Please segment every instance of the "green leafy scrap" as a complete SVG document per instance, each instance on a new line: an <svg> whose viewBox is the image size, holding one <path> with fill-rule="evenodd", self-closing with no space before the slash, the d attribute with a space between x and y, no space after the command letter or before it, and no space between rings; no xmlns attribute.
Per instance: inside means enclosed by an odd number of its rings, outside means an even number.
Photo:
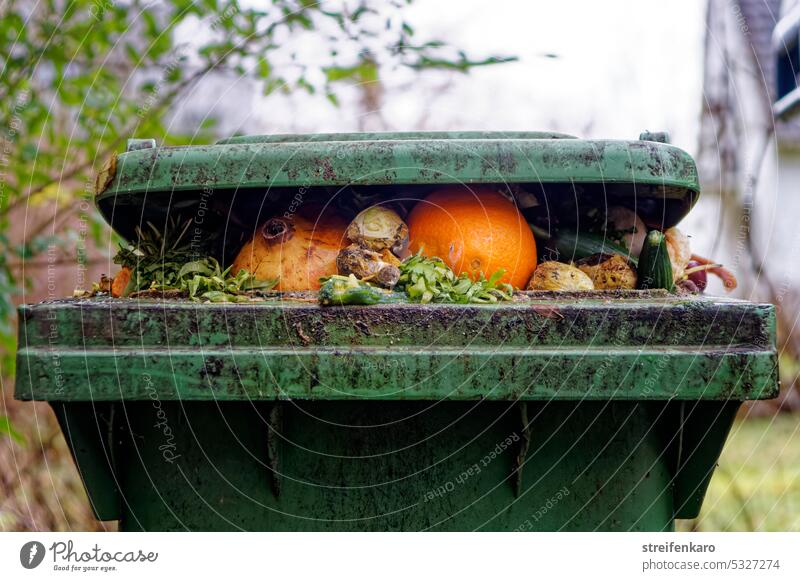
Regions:
<svg viewBox="0 0 800 581"><path fill-rule="evenodd" d="M224 269L214 257L197 258L190 244L184 242L191 221L181 224L173 219L168 224L163 233L151 223L147 223L145 228L136 227L137 240L136 244L122 244L113 261L132 270L130 279L123 296L145 291L175 291L186 294L191 300L217 302L246 302L250 300L246 293L270 290L277 284L277 280L260 280L245 269L240 269L236 274L231 273L231 267Z"/></svg>
<svg viewBox="0 0 800 581"><path fill-rule="evenodd" d="M402 302L405 297L397 293L393 293L364 281L358 279L351 273L349 276L335 275L319 279L322 285L319 294L319 301L324 306L339 305L370 305Z"/></svg>
<svg viewBox="0 0 800 581"><path fill-rule="evenodd" d="M487 279L482 273L477 280L473 280L464 272L458 277L444 261L437 257L428 257L418 254L405 260L400 266L401 274L397 287L398 290L404 290L411 301L423 303L435 302L464 304L469 303L493 303L511 300L513 292L512 285L499 282L504 273L503 269L498 270Z"/></svg>

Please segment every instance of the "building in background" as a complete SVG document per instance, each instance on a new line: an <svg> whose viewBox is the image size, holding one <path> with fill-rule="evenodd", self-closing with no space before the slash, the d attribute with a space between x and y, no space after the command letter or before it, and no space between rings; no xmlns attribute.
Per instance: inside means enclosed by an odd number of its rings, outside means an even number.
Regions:
<svg viewBox="0 0 800 581"><path fill-rule="evenodd" d="M740 296L773 302L778 306L779 326L784 347L796 360L800 352L800 330L797 325L800 306L800 233L797 217L800 213L800 121L775 122L772 111L775 89L775 63L772 47L773 30L782 13L796 3L777 0L709 0L707 9L702 116L697 160L704 194L699 205L705 210L695 212L692 230L712 240L713 257L734 269L740 277ZM791 390L791 396L783 404L797 406L796 390Z"/></svg>

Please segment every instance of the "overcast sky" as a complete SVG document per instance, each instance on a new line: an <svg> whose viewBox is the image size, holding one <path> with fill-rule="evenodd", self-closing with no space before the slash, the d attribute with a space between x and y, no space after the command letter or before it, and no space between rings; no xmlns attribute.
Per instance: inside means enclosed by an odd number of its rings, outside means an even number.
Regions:
<svg viewBox="0 0 800 581"><path fill-rule="evenodd" d="M636 138L642 130L671 130L674 143L694 152L701 100L705 2L699 0L671 1L592 1L524 2L509 0L463 0L443 17L439 3L423 0L412 5L413 20L419 23L418 32L437 36L481 54L494 52L519 55L519 62L479 70L457 80L451 95L433 102L435 113L427 117L444 128L521 129L557 129L584 137ZM399 121L403 108L408 108L414 97L407 95L390 100L387 107ZM545 58L544 54L555 54L558 58Z"/></svg>
<svg viewBox="0 0 800 581"><path fill-rule="evenodd" d="M701 97L705 4L702 0L570 1L458 0L416 0L408 9L408 19L416 26L415 40L442 39L478 58L490 55L516 55L518 62L476 69L467 75L428 72L417 78L407 69L382 72L386 90L382 116L389 130L437 129L528 130L557 130L583 137L636 139L642 130L670 130L674 144L695 152ZM359 130L359 112L355 99L344 96L342 108L337 109L320 98L295 93L288 99L272 96L264 100L246 81L210 79L192 95L194 114L224 112L223 133L325 132ZM198 35L196 29L187 31L188 36Z"/></svg>

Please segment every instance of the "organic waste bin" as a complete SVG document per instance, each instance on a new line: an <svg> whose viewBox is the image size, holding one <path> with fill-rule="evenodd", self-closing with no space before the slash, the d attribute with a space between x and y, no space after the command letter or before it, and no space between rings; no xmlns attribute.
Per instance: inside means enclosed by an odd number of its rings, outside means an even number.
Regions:
<svg viewBox="0 0 800 581"><path fill-rule="evenodd" d="M671 530L676 518L695 518L735 414L744 400L775 397L777 389L774 312L771 305L654 290L515 293L514 300L489 304L385 304L321 307L309 293L267 293L259 303L201 303L169 298L74 298L21 306L16 398L51 402L99 519L119 521L122 530ZM97 206L117 232L130 240L141 223L164 224L175 214L192 217L193 240L222 261L229 261L258 223L270 214L287 212L311 195L342 203L418 197L442 184L494 184L511 192L527 215L569 221L620 203L636 210L649 225L673 226L689 211L699 195L695 164L688 154L649 135L634 141L588 141L552 133L426 133L237 137L212 146L158 147L150 140L131 140L127 152L111 159L97 178Z"/></svg>

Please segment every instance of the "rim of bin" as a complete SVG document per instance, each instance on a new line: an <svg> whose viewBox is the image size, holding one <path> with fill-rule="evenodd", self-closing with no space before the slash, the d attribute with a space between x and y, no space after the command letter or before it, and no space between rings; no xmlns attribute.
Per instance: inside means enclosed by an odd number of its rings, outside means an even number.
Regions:
<svg viewBox="0 0 800 581"><path fill-rule="evenodd" d="M139 207L141 216L152 211L158 202L147 195L168 193L170 207L197 204L203 196L222 191L263 199L272 189L362 186L416 186L458 184L519 184L534 192L557 184L570 197L579 188L651 202L671 204L674 208L662 219L665 227L677 224L692 208L701 192L695 160L683 149L655 140L659 134L643 134L640 140L585 140L554 132L403 132L393 133L286 134L233 137L213 145L185 146L158 146L153 139L129 140L128 151L111 157L95 179L96 204L114 228L125 231L125 216L115 215L114 207L125 207L125 215Z"/></svg>
<svg viewBox="0 0 800 581"><path fill-rule="evenodd" d="M101 201L119 194L185 190L311 186L476 183L622 183L646 186L660 186L667 197L679 198L700 192L696 163L689 154L676 146L652 141L630 140L584 140L553 133L433 133L281 135L231 138L214 145L163 147L151 146L121 153L98 175L97 200Z"/></svg>

